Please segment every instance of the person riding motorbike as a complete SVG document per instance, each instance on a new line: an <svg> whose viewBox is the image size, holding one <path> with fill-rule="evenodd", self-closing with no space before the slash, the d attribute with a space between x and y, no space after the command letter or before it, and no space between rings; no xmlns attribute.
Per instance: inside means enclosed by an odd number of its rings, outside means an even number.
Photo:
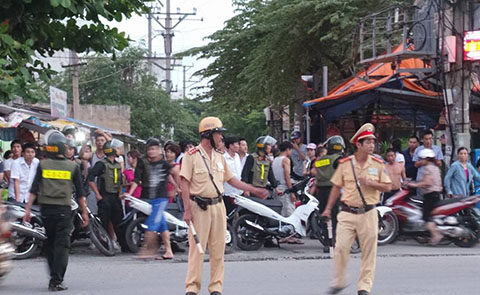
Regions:
<svg viewBox="0 0 480 295"><path fill-rule="evenodd" d="M437 229L435 223L430 218L432 210L434 209L436 204L440 199L440 195L443 189L442 185L441 170L436 164L435 153L432 149L423 149L418 154L421 163L424 168L419 181L406 183L409 187L420 188L423 195L423 218L426 223L426 228L431 232L431 238L430 242L433 244L437 244L442 240L443 236Z"/></svg>
<svg viewBox="0 0 480 295"><path fill-rule="evenodd" d="M266 188L268 183L270 183L270 186L275 189L276 194L281 194L281 192L276 189L278 185L271 168L272 163L267 156L265 149L266 145L274 146L277 141L273 137L266 135L268 136L260 136L256 141L256 146L257 150L255 153L248 155L244 167L242 171L242 181L251 184L256 187L261 188ZM244 192L245 196L251 195L248 192Z"/></svg>

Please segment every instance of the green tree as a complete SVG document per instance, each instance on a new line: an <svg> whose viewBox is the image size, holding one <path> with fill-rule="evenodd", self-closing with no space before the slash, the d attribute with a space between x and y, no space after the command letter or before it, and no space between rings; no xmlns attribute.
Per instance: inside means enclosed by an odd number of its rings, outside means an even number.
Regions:
<svg viewBox="0 0 480 295"><path fill-rule="evenodd" d="M101 0L1 0L0 8L0 100L5 102L11 100L16 94L27 100L35 101L45 98L45 94L38 85L38 81L46 82L53 73L49 66L32 57L36 54L43 56L53 55L57 51L65 49L71 49L78 52L93 51L103 53L113 53L128 46L128 38L121 32L104 24L103 20L114 21L120 21L145 10L144 2L149 0L113 0L109 1Z"/></svg>
<svg viewBox="0 0 480 295"><path fill-rule="evenodd" d="M299 84L300 75L317 73L325 64L330 68L330 82L335 83L350 76L353 72L354 56L354 38L359 19L386 6L405 1L387 0L293 0L260 1L255 0L238 0L234 2L238 14L226 22L225 27L208 37L211 41L207 45L187 51L185 55L197 55L201 58L213 58L213 63L196 74L211 80L210 91L205 95L222 106L236 106L240 109L249 109L273 105L287 105L291 103Z"/></svg>
<svg viewBox="0 0 480 295"><path fill-rule="evenodd" d="M165 139L169 138L170 128L176 127L181 116L189 116L188 112L182 108L180 103L172 101L158 83L154 77L150 76L147 66L143 58L146 53L144 49L130 47L117 54L117 58L113 60L106 55L98 54L88 59L88 64L79 70L80 104L125 104L131 106L131 129L133 134L145 139L153 136ZM68 97L72 97L71 73L67 71L58 75L52 82L58 88L65 89L68 93ZM184 121L179 124L186 124Z"/></svg>

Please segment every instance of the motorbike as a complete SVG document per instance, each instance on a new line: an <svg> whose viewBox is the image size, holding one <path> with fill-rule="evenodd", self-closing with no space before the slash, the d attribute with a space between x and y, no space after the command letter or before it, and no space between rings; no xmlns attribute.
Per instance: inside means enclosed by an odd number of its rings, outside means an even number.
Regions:
<svg viewBox="0 0 480 295"><path fill-rule="evenodd" d="M147 228L145 223L152 210L150 203L134 197L132 196L125 196L125 200L129 201L129 206L134 209L126 216L130 215L129 219L131 220L126 229L126 242L129 248L132 252L137 253L144 243L144 234ZM176 217L180 215L180 210L177 203L169 203L166 211L163 212L170 232L170 238L172 243L183 243L188 241L188 226L186 222ZM225 240L226 242L226 251L229 251L233 246L232 230L230 225L227 222L227 228Z"/></svg>
<svg viewBox="0 0 480 295"><path fill-rule="evenodd" d="M318 209L319 202L315 197L308 193L309 186L306 184L311 180L307 179L296 184L289 190L284 193L294 192L300 199L301 203L289 217L284 217L280 215L278 210L270 209L279 202L276 200L266 200L260 201L253 198L249 198L238 195L232 195L240 212L245 212L234 222L234 231L237 245L240 249L248 251L257 250L262 247L267 239L287 239L296 236L306 237L307 233L307 228L313 223L312 220L320 219L320 213Z"/></svg>
<svg viewBox="0 0 480 295"><path fill-rule="evenodd" d="M10 228L9 224L6 220L5 215L6 208L2 205L0 205L0 281L4 279L11 270L12 266L11 260L13 255L14 250L12 246L8 241L10 234Z"/></svg>
<svg viewBox="0 0 480 295"><path fill-rule="evenodd" d="M31 257L35 254L37 249L42 247L45 240L47 239L40 212L40 207L35 205L31 206L31 219L29 223L23 223L23 217L25 214L25 204L14 202L6 202L7 211L13 216L14 220L10 222L11 228L11 235L9 239L14 248L14 259L26 259ZM81 227L83 220L77 203L72 199L72 208L74 228L71 237L71 241L82 239L89 238L99 251L106 256L112 256L115 254L113 244L107 232L103 227L99 219L87 208L90 222L86 228Z"/></svg>
<svg viewBox="0 0 480 295"><path fill-rule="evenodd" d="M379 234L378 241L380 245L392 243L399 236L408 237L412 237L420 243L426 243L430 235L422 218L422 209L423 201L416 198L415 190L403 189L385 201L385 205L393 210L383 215L379 222ZM431 216L436 225L438 230L444 237L441 243L449 244L453 242L456 246L463 247L472 247L477 243L480 236L480 229L474 207L480 200L480 195L473 196L445 199L438 202L432 212Z"/></svg>

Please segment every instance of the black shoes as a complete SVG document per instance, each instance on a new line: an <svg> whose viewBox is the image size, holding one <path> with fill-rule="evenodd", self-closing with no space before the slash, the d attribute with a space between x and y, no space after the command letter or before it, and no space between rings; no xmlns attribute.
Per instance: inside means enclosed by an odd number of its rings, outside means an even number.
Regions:
<svg viewBox="0 0 480 295"><path fill-rule="evenodd" d="M188 292L184 295L197 295L197 293L192 292Z"/></svg>
<svg viewBox="0 0 480 295"><path fill-rule="evenodd" d="M218 291L213 291L215 292L211 292L210 295L222 295L222 293Z"/></svg>
<svg viewBox="0 0 480 295"><path fill-rule="evenodd" d="M48 290L52 292L59 291L64 291L68 289L69 288L65 286L61 283L57 284L49 284Z"/></svg>
<svg viewBox="0 0 480 295"><path fill-rule="evenodd" d="M331 287L327 292L327 294L337 294L341 292L342 290L346 288L346 286L342 287Z"/></svg>
<svg viewBox="0 0 480 295"><path fill-rule="evenodd" d="M360 290L359 292L358 290L358 295L370 295L370 292L369 292L365 290Z"/></svg>

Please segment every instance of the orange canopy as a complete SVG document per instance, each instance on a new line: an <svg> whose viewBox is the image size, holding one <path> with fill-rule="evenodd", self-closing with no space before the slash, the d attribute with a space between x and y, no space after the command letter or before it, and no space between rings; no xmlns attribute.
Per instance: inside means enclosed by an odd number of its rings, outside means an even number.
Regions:
<svg viewBox="0 0 480 295"><path fill-rule="evenodd" d="M418 58L408 58L410 59L401 60L399 64L393 67L392 62L373 63L368 69L358 72L356 76L345 81L329 91L327 96L311 100L304 102L304 108L321 102L335 100L340 98L374 89L386 83L396 74L401 77L405 77L411 75L407 69L429 68L429 66L425 65L424 61ZM417 84L417 79L409 78L403 78L402 82L404 87L412 91L429 96L439 96L441 93L428 90ZM401 50L401 47L397 47L394 52ZM399 73L397 72L399 69L406 70Z"/></svg>

